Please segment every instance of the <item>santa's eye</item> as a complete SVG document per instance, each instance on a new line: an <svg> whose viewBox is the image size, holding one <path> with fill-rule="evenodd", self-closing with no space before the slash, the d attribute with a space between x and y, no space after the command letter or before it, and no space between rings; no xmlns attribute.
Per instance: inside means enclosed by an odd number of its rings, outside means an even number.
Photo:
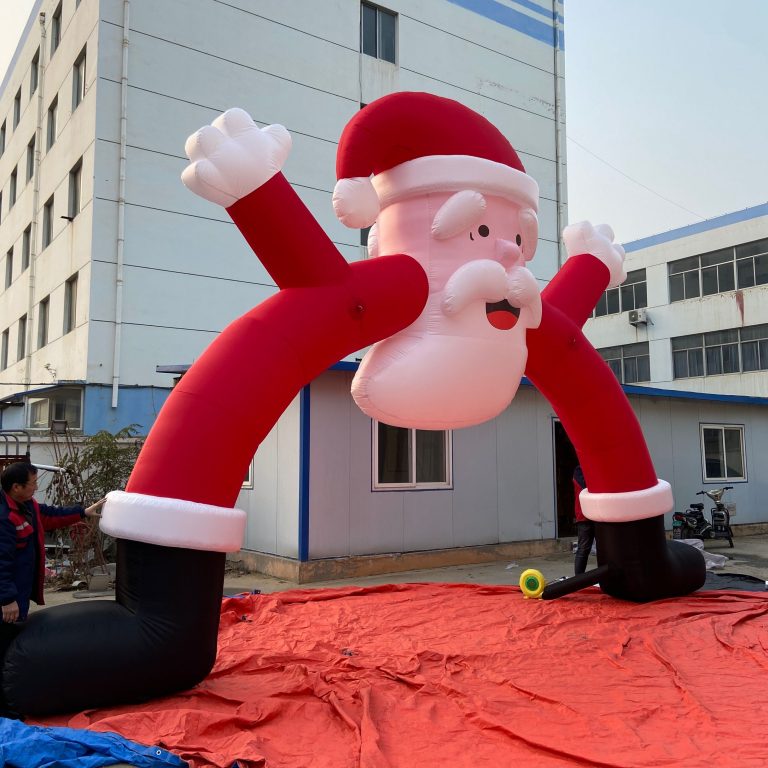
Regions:
<svg viewBox="0 0 768 768"><path fill-rule="evenodd" d="M489 236L490 232L488 226L484 225L480 225L478 228L478 234L482 237L484 238Z"/></svg>
<svg viewBox="0 0 768 768"><path fill-rule="evenodd" d="M516 244L521 247L522 239L520 234L517 234L515 240Z"/></svg>

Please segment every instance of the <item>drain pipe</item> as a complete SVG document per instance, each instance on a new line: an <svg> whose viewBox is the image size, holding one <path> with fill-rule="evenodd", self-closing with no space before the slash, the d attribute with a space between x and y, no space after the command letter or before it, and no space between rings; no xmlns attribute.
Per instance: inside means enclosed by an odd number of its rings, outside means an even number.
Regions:
<svg viewBox="0 0 768 768"><path fill-rule="evenodd" d="M562 29L559 22L557 6L557 0L553 0L553 46L554 106L555 136L555 167L556 177L555 181L557 242L557 258L558 268L562 267L564 262L562 232L565 224L563 210L565 205L563 191L565 176L564 168L565 146L563 128L561 120L563 95L561 91L561 54L559 46Z"/></svg>
<svg viewBox="0 0 768 768"><path fill-rule="evenodd" d="M27 315L27 334L24 379L25 390L29 388L31 380L31 363L33 340L33 316L35 297L36 269L36 251L40 189L40 168L42 156L44 95L44 88L45 68L43 64L46 50L46 32L45 28L46 14L42 11L39 15L40 35L40 43L38 61L37 118L35 136L34 175L33 184L33 209L29 242L28 308Z"/></svg>
<svg viewBox="0 0 768 768"><path fill-rule="evenodd" d="M129 29L130 0L123 0L123 21L121 87L119 170L116 260L115 309L115 321L113 359L111 408L118 407L121 354L124 274L125 210L126 167L127 147L127 108L128 74Z"/></svg>

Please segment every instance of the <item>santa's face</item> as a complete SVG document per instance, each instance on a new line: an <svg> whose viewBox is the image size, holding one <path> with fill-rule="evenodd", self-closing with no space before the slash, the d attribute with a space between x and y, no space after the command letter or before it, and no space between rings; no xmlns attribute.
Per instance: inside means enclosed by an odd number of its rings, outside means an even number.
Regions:
<svg viewBox="0 0 768 768"><path fill-rule="evenodd" d="M409 328L375 345L363 360L353 382L352 395L359 406L367 415L392 425L426 429L441 429L471 426L495 417L510 403L518 388L527 361L526 330L538 326L542 305L536 280L525 266L536 245L536 214L500 197L489 197L469 190L457 193L432 193L390 204L380 214L374 234L374 255L405 253L420 262L430 280L430 294L422 314Z"/></svg>

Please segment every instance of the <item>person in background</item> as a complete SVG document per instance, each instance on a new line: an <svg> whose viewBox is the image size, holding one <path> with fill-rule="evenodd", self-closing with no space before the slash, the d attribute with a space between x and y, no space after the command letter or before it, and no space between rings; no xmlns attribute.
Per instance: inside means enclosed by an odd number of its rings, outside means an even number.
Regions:
<svg viewBox="0 0 768 768"><path fill-rule="evenodd" d="M590 552L595 538L594 523L583 515L580 502L579 495L587 486L581 466L577 465L573 472L574 499L574 509L577 534L577 547L575 555L574 570L576 575L585 573Z"/></svg>
<svg viewBox="0 0 768 768"><path fill-rule="evenodd" d="M5 653L16 636L22 630L27 617L31 599L40 605L44 604L43 589L45 562L44 532L65 527L81 521L85 517L99 517L103 499L86 508L79 505L68 507L57 507L40 504L33 498L37 488L37 468L27 462L17 462L7 466L0 476L0 598L2 620L0 627L0 674ZM9 716L2 691L2 680L0 676L0 716Z"/></svg>

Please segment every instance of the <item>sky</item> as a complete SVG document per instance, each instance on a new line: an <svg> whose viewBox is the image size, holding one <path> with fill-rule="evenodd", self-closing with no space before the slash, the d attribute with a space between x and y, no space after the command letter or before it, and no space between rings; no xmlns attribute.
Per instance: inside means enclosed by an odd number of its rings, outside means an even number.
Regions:
<svg viewBox="0 0 768 768"><path fill-rule="evenodd" d="M565 54L569 220L610 223L619 241L628 241L768 202L768 89L764 80L768 69L768 46L764 40L768 22L768 0L740 0L728 4L718 0L565 0ZM34 0L0 0L0 73L4 74Z"/></svg>

